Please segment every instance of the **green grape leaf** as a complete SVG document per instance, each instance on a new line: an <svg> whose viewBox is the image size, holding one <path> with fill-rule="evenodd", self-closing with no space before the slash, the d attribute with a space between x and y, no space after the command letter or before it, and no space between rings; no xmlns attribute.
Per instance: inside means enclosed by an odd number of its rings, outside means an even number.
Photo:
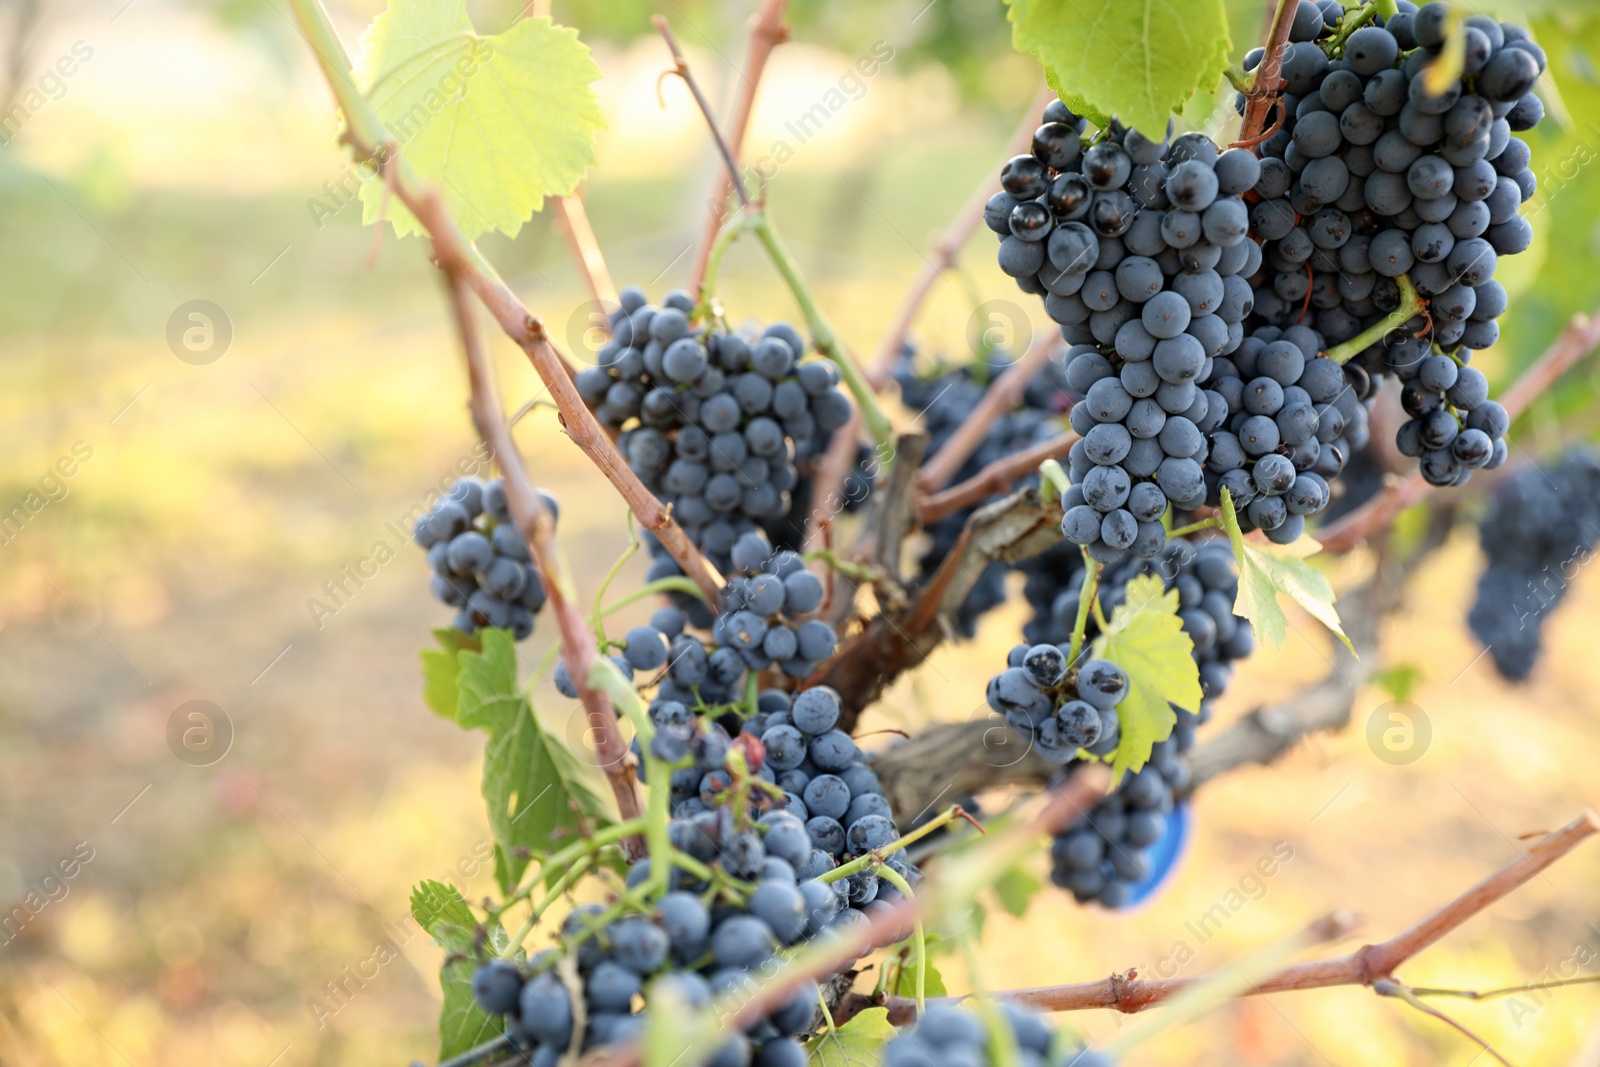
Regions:
<svg viewBox="0 0 1600 1067"><path fill-rule="evenodd" d="M1158 138L1165 133L1169 115L1180 108L1196 91L1214 88L1228 63L1230 44L1224 0L1008 0L1015 49L1034 54L1043 65L1048 83L1070 107L1103 126L1104 116L1115 114L1125 123Z"/></svg>
<svg viewBox="0 0 1600 1067"><path fill-rule="evenodd" d="M1042 887L1041 881L1033 874L1020 866L1013 866L1002 874L993 887L996 895L1001 904L1010 915L1020 918L1026 913L1033 897Z"/></svg>
<svg viewBox="0 0 1600 1067"><path fill-rule="evenodd" d="M516 651L510 633L491 628L481 632L482 652L459 652L459 697L456 719L465 728L484 728L490 735L485 751L482 787L497 848L496 879L506 893L516 885L528 864L527 853L546 851L580 833L584 825L610 822L613 814L591 785L583 766L562 739L543 729L517 681Z"/></svg>
<svg viewBox="0 0 1600 1067"><path fill-rule="evenodd" d="M1128 582L1125 602L1116 609L1105 632L1094 642L1095 655L1115 663L1128 676L1129 690L1117 707L1121 737L1111 763L1114 777L1119 780L1125 772L1137 772L1145 765L1155 744L1169 737L1177 719L1172 705L1197 710L1203 698L1193 646L1178 617L1178 591L1165 589L1161 577L1148 573Z"/></svg>
<svg viewBox="0 0 1600 1067"><path fill-rule="evenodd" d="M925 953L919 953L915 939L907 939L889 950L889 958L897 958L898 965L893 982L889 983L888 993L895 996L916 997L916 968L919 957L923 959L924 977L924 996L929 997L940 997L948 995L948 991L940 973L930 958L940 939L937 933L927 933L924 940Z"/></svg>
<svg viewBox="0 0 1600 1067"><path fill-rule="evenodd" d="M482 36L475 32L462 0L392 0L361 36L353 73L357 87L366 93L404 157L424 181L437 186L448 211L468 240L492 229L513 237L546 196L570 194L594 160L594 138L604 122L592 84L602 74L574 29L557 26L547 16L521 18L502 34ZM374 171L362 184L363 222L371 224L387 213L399 235L424 232L410 211L386 194L382 180Z"/></svg>
<svg viewBox="0 0 1600 1067"><path fill-rule="evenodd" d="M810 1067L874 1067L881 1062L884 1045L897 1036L898 1030L889 1022L887 1007L873 1007L861 1011L841 1026L825 1031L807 1044Z"/></svg>
<svg viewBox="0 0 1600 1067"><path fill-rule="evenodd" d="M457 1055L500 1034L504 1028L504 1019L485 1012L477 1006L470 989L471 977L480 953L479 924L459 891L454 886L431 880L425 880L414 886L411 897L411 910L414 918L447 953L440 975L443 1003L439 1023L441 1060ZM504 948L509 940L497 921L487 925L481 951L485 954L496 954Z"/></svg>
<svg viewBox="0 0 1600 1067"><path fill-rule="evenodd" d="M440 648L436 649L424 649L421 653L424 681L424 699L428 707L442 717L455 721L459 696L458 683L459 670L458 655L463 649L476 650L478 646L475 639L453 628L435 629L434 635Z"/></svg>
<svg viewBox="0 0 1600 1067"><path fill-rule="evenodd" d="M1321 545L1307 536L1288 546L1274 546L1276 552L1244 541L1230 493L1225 490L1222 494L1223 521L1240 568L1239 588L1234 607L1235 613L1250 620L1257 633L1280 648L1288 634L1288 619L1279 602L1280 594L1288 597L1340 638L1353 654L1355 650L1343 630L1334 606L1335 596L1327 577L1302 557L1320 552Z"/></svg>

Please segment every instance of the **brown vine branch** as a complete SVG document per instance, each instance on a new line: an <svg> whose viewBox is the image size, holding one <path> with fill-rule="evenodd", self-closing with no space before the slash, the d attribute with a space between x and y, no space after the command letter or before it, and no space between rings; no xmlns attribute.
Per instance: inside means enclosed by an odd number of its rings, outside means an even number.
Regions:
<svg viewBox="0 0 1600 1067"><path fill-rule="evenodd" d="M838 728L851 731L862 709L872 704L900 673L922 662L945 638L949 619L953 618L985 568L997 560L1013 562L1040 554L1059 541L1060 507L1043 504L1036 490L1029 488L981 508L972 514L955 546L905 610L881 612L843 646L822 670L822 681L840 692L844 708Z"/></svg>
<svg viewBox="0 0 1600 1067"><path fill-rule="evenodd" d="M921 270L903 300L873 363L866 371L867 378L874 390L881 391L890 381L910 328L939 278L954 266L960 251L975 230L989 199L999 188L998 167L989 170L935 243ZM1006 145L1002 162L1028 150L1042 110L1056 94L1046 87L1028 105Z"/></svg>
<svg viewBox="0 0 1600 1067"><path fill-rule="evenodd" d="M1282 63L1293 21L1293 12L1300 0L1277 0L1261 61L1254 72L1246 103L1239 139L1234 144L1239 147L1253 147L1281 126L1284 119L1283 109L1279 107L1279 116L1273 131L1263 132L1267 117L1275 102L1280 101L1285 82L1281 76Z"/></svg>
<svg viewBox="0 0 1600 1067"><path fill-rule="evenodd" d="M704 117L712 138L724 162L729 180L741 205L747 206L752 202L740 172L734 152L717 127L714 114L672 32L665 16L657 14L651 17L651 22L656 28L668 47L675 64L674 74L686 84Z"/></svg>
<svg viewBox="0 0 1600 1067"><path fill-rule="evenodd" d="M561 654L569 676L577 685L598 756L623 820L639 818L642 812L633 763L609 698L586 684L590 667L598 658L598 651L575 599L570 577L558 552L552 515L534 487L499 401L488 358L459 261L445 261L449 292L463 346L470 388L469 410L479 435L491 447L503 476L511 516L523 535L543 577L549 606L561 636ZM646 854L643 839L637 835L623 840L623 850L636 859ZM423 197L430 211L442 214L435 194Z"/></svg>
<svg viewBox="0 0 1600 1067"><path fill-rule="evenodd" d="M619 296L589 220L583 197L576 191L570 196L551 198L577 265L593 300L606 312L619 306Z"/></svg>
<svg viewBox="0 0 1600 1067"><path fill-rule="evenodd" d="M1600 345L1600 309L1591 315L1575 315L1550 346L1505 390L1499 401L1514 421L1563 374ZM1429 495L1434 489L1416 471L1409 476L1393 482L1372 500L1319 530L1316 535L1326 551L1334 552L1348 551L1387 525L1401 512Z"/></svg>
<svg viewBox="0 0 1600 1067"><path fill-rule="evenodd" d="M1368 985L1393 976L1394 970L1567 855L1582 841L1600 830L1600 816L1590 809L1559 830L1546 835L1519 857L1394 937L1377 945L1367 945L1346 956L1297 964L1249 989L1249 996L1350 985ZM1137 1013L1211 979L1211 975L1165 979L1142 979L1134 969L1099 981L1014 990L996 995L1022 1005L1049 1012L1104 1009L1127 1013ZM906 1016L907 998L891 998L886 1002L891 1018Z"/></svg>
<svg viewBox="0 0 1600 1067"><path fill-rule="evenodd" d="M856 461L861 433L861 418L859 409L853 409L849 421L836 431L820 461L812 460L811 513L808 517L802 549L807 552L824 547L823 540L833 519L844 509L843 489L849 473Z"/></svg>
<svg viewBox="0 0 1600 1067"><path fill-rule="evenodd" d="M720 591L720 579L664 506L638 479L580 397L562 357L550 341L540 320L523 305L470 243L465 241L447 212L389 140L380 117L351 81L349 59L319 0L290 0L296 19L312 48L346 121L345 140L357 158L386 160L394 156L394 194L416 215L432 241L435 264L463 278L490 311L505 333L523 349L560 410L562 423L569 436L613 484L643 526L651 531L688 577L714 602Z"/></svg>
<svg viewBox="0 0 1600 1067"><path fill-rule="evenodd" d="M788 40L788 29L783 20L788 0L765 0L751 25L749 42L740 76L740 85L726 134L726 143L734 161L738 160L753 112L758 88L773 49ZM732 185L727 174L719 174L714 192L708 203L706 220L696 250L689 290L698 293L704 280L711 250L725 214Z"/></svg>
<svg viewBox="0 0 1600 1067"><path fill-rule="evenodd" d="M955 512L974 505L995 494L1008 491L1017 479L1033 471L1044 461L1066 455L1079 438L1076 433L1068 431L1022 451L995 461L985 467L972 477L950 488L923 498L918 504L918 519L925 526Z"/></svg>
<svg viewBox="0 0 1600 1067"><path fill-rule="evenodd" d="M971 413L942 446L921 468L919 483L923 492L932 493L943 489L971 455L982 444L992 424L1018 404L1024 392L1063 344L1059 332L1053 329L1036 338L1022 358L1000 372L999 380L990 386Z"/></svg>

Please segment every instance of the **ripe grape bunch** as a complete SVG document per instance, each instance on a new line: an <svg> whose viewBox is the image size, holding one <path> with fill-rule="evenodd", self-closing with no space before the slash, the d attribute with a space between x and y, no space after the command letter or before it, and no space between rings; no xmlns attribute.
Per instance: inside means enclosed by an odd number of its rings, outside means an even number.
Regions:
<svg viewBox="0 0 1600 1067"><path fill-rule="evenodd" d="M648 624L630 629L616 645L620 652L611 659L628 681L640 673L661 672L640 684L641 688L656 687L655 703L680 704L687 712L723 714L744 698L743 682L772 666L789 678L804 678L833 653L839 638L828 622L808 617L822 606L824 591L821 580L807 570L797 553L774 550L763 534L756 530L739 537L726 560L730 576L715 616L698 601L692 601L700 610L694 616L674 604L657 609ZM563 665L558 665L553 682L563 695L576 698L578 691ZM693 632L698 619L712 633L709 641Z"/></svg>
<svg viewBox="0 0 1600 1067"><path fill-rule="evenodd" d="M1069 664L1069 650L1053 644L1018 645L1009 652L1006 669L991 679L987 688L987 701L1044 759L1052 764L1065 765L1083 749L1098 757L1114 751L1121 733L1116 707L1128 690L1128 679L1124 671L1106 659L1091 658L1079 665Z"/></svg>
<svg viewBox="0 0 1600 1067"><path fill-rule="evenodd" d="M1204 387L1218 359L1240 347L1254 299L1247 279L1259 269L1262 250L1248 238L1249 211L1242 196L1259 180L1260 161L1244 148L1222 152L1203 134L1185 133L1168 144L1113 123L1084 144L1085 123L1058 101L1047 106L1030 155L1015 157L1002 168L1002 189L986 206L986 222L1001 236L1000 265L1025 291L1044 295L1046 310L1074 347L1067 353L1066 381L1082 398L1071 410L1072 427L1083 436L1069 455L1080 508L1063 532L1102 563L1114 562L1128 552L1151 559L1166 541L1161 519L1170 504L1187 511L1207 502L1207 433L1222 427L1231 413L1221 396Z"/></svg>
<svg viewBox="0 0 1600 1067"><path fill-rule="evenodd" d="M1254 282L1256 318L1287 329L1314 307L1314 328L1333 346L1350 341L1401 307L1408 287L1423 298L1419 314L1354 356L1351 364L1366 372L1355 380L1362 400L1371 393L1370 377L1394 373L1403 381L1402 402L1411 419L1397 431L1401 452L1420 458L1423 476L1434 485L1462 484L1474 469L1499 466L1505 459L1506 412L1489 399L1485 376L1468 365L1473 351L1493 345L1508 298L1494 276L1499 258L1526 250L1533 231L1518 209L1536 190L1528 145L1511 134L1533 129L1544 113L1533 88L1547 58L1523 28L1478 14L1464 19L1460 77L1437 83L1450 62L1448 6L1397 1L1398 13L1352 31L1341 41L1316 5L1303 1L1296 8L1283 63L1282 125L1261 143L1262 164L1250 223L1264 244L1265 268ZM1247 71L1261 63L1262 49L1246 57Z"/></svg>
<svg viewBox="0 0 1600 1067"><path fill-rule="evenodd" d="M1520 470L1498 488L1480 527L1480 541L1487 560L1468 619L1472 632L1485 644L1500 675L1518 681L1528 678L1541 652L1543 621L1559 606L1581 567L1590 560L1600 533L1600 454L1587 447L1577 447L1549 467Z"/></svg>
<svg viewBox="0 0 1600 1067"><path fill-rule="evenodd" d="M719 327L693 325L694 300L684 291L670 292L659 307L650 304L640 288L623 289L618 310L611 317L612 337L596 351L596 365L579 371L577 391L603 425L620 431L617 447L644 484L667 505L687 535L720 571L728 572L733 545L743 535L786 520L801 476L796 463L822 451L832 433L849 421L852 409L834 364L827 359L801 360L808 348L799 333L787 323L772 323L756 339ZM657 558L652 579L680 572L651 539ZM682 602L697 617L700 610Z"/></svg>
<svg viewBox="0 0 1600 1067"><path fill-rule="evenodd" d="M425 549L434 572L430 587L434 597L459 610L452 624L459 631L471 635L484 626L510 630L517 641L533 633L535 617L547 599L542 579L523 536L511 519L503 480L483 481L468 477L459 481L429 513L417 520L412 534L417 544ZM540 493L553 519L560 513L554 497Z"/></svg>
<svg viewBox="0 0 1600 1067"><path fill-rule="evenodd" d="M1128 558L1103 570L1096 592L1101 614L1108 616L1125 601L1127 582L1142 574L1155 574L1179 594L1178 617L1192 644L1204 696L1199 709L1177 709L1172 737L1157 744L1146 767L1125 779L1085 817L1081 826L1058 837L1053 846L1053 880L1083 902L1094 900L1109 908L1123 907L1152 875L1151 853L1168 832L1168 815L1189 781L1189 770L1181 755L1194 745L1196 729L1210 718L1212 703L1223 695L1230 681L1234 663L1249 656L1255 647L1250 623L1232 613L1238 586L1237 567L1226 541L1195 542L1180 538L1169 541L1155 560ZM1011 653L1011 685L1027 699L1023 679L1012 673L1019 666L1026 670L1028 661L1045 662L1069 650L1086 570L1076 549L1064 543L1037 559L1041 565L1029 569L1026 590L1033 613L1023 632L1033 646L1020 646ZM1088 754L1102 758L1116 749L1116 732L1085 745ZM1060 762L1046 745L1007 714L1007 718L1049 761ZM1099 635L1094 611L1086 615L1085 645Z"/></svg>
<svg viewBox="0 0 1600 1067"><path fill-rule="evenodd" d="M834 858L818 848L813 831L771 785L771 763L753 733L731 746L717 724L696 719L695 728L721 733L715 774L723 775L696 811L679 813L668 825L669 844L689 862L671 871L663 891L656 886L648 858L632 864L625 881L634 893L656 891L655 899L613 907L591 903L575 907L562 923L557 945L522 962L495 958L479 965L472 978L473 998L487 1012L508 1017L510 1032L534 1064L553 1065L571 1049L583 1052L639 1038L647 1015L665 996L668 1010L705 1009L718 997L748 992L775 965L777 954L832 927L865 922L870 911L888 907L900 890L865 867L858 873L825 881L817 876L835 868ZM708 1061L708 1067L803 1067L807 1058L796 1038L817 1026L818 985L806 980L778 1007L730 1038ZM833 761L817 750L838 716L837 695L815 688L816 697L789 704L786 694L777 693L787 711L762 711L767 737L792 728L777 718L789 715L816 731L810 753L827 764ZM848 836L858 852L885 848L897 838L879 791L859 794L879 801L884 813L856 816ZM911 887L920 877L898 851L887 862ZM876 780L844 734L852 766L875 788ZM575 961L577 990L562 976L563 959ZM709 749L700 749L693 769L700 770Z"/></svg>

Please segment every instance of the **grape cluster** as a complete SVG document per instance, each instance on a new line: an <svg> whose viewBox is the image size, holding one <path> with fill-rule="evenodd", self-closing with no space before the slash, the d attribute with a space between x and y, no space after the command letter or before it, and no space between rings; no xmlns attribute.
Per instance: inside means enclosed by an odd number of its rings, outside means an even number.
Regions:
<svg viewBox="0 0 1600 1067"><path fill-rule="evenodd" d="M596 364L577 373L576 388L603 425L620 431L617 446L633 471L658 498L672 506L675 519L718 569L726 571L729 553L740 536L788 516L799 475L796 461L820 452L831 434L849 421L852 409L835 366L824 358L801 362L807 347L799 332L784 322L768 326L758 338L692 324L693 299L683 291L670 292L659 307L650 304L642 290L630 286L620 293L620 307L611 315L612 336L596 353ZM660 556L652 578L676 572L675 564Z"/></svg>
<svg viewBox="0 0 1600 1067"><path fill-rule="evenodd" d="M789 678L806 678L823 661L832 655L837 643L837 633L827 621L802 618L819 611L825 594L822 581L805 568L802 558L793 552L775 552L763 534L756 532L743 534L729 555L733 576L723 590L721 608L711 631L718 645L735 650L748 669L758 672L775 665Z"/></svg>
<svg viewBox="0 0 1600 1067"><path fill-rule="evenodd" d="M803 877L814 877L856 856L887 846L901 836L878 777L848 734L836 728L842 707L838 693L826 686L816 686L791 697L778 691L763 695L760 710L743 725L743 733L760 739L766 763L783 795L783 810L802 822L812 851L799 868ZM858 910L894 892L894 887L868 869L848 879L848 902ZM913 885L921 874L899 853L887 864Z"/></svg>
<svg viewBox="0 0 1600 1067"><path fill-rule="evenodd" d="M1006 352L991 351L981 361L953 368L941 366L932 374L918 374L914 350L908 348L894 371L904 405L920 415L919 426L929 435L926 456L931 459L970 416L987 391L1013 370L1015 362ZM991 422L984 439L952 476L952 483L972 477L988 464L1060 434L1060 417L1073 405L1061 362L1051 361L1023 389L1019 405ZM956 632L970 638L975 634L978 617L1005 601L1007 564L994 561L983 570L953 621ZM931 543L918 562L923 578L932 574L954 548L971 514L980 504L943 517L925 528Z"/></svg>
<svg viewBox="0 0 1600 1067"><path fill-rule="evenodd" d="M534 629L535 616L545 604L546 594L539 571L532 560L527 543L511 520L503 479L486 482L469 477L456 482L434 508L415 522L413 538L426 552L434 573L429 587L434 596L457 611L452 626L468 635L485 626L509 630L518 641L527 638ZM552 517L559 515L558 503L549 494L540 493Z"/></svg>
<svg viewBox="0 0 1600 1067"><path fill-rule="evenodd" d="M1082 748L1097 756L1113 752L1121 735L1116 706L1129 690L1126 673L1109 660L1090 658L1079 664L1068 664L1068 649L1056 644L1017 645L1008 653L1007 668L990 680L986 693L987 703L1047 761L1061 766L1072 760Z"/></svg>
<svg viewBox="0 0 1600 1067"><path fill-rule="evenodd" d="M1080 827L1058 838L1054 845L1055 881L1085 901L1094 899L1108 907L1124 907L1135 887L1151 875L1150 853L1164 840L1174 799L1188 784L1188 768L1180 756L1194 744L1196 729L1209 719L1213 702L1225 694L1235 663L1254 652L1254 637L1249 621L1233 614L1239 574L1230 547L1221 539L1196 543L1180 538L1169 541L1154 561L1127 558L1103 570L1096 595L1102 613L1109 616L1125 601L1127 583L1141 574L1159 574L1167 588L1179 592L1179 618L1193 645L1203 694L1199 709L1174 708L1176 720L1171 738L1157 745L1146 768L1125 781L1090 813ZM1011 653L1025 669L1028 655L1068 648L1078 612L1085 569L1078 549L1064 542L1027 564L1026 592L1033 611L1023 633L1035 647ZM1103 740L1085 747L1091 755L1108 755L1116 746L1115 735L1107 745ZM1094 612L1088 615L1085 644L1099 635ZM1051 753L1041 745L1040 754L1051 759Z"/></svg>
<svg viewBox="0 0 1600 1067"><path fill-rule="evenodd" d="M1368 407L1359 401L1342 366L1318 353L1322 338L1305 326L1293 326L1286 330L1271 325L1256 327L1230 358L1217 360L1209 387L1224 398L1231 416L1211 436L1206 479L1208 505L1220 506L1222 489L1228 490L1243 530L1260 529L1275 543L1290 544L1301 536L1307 519L1322 512L1332 500L1331 480L1341 475L1350 454L1368 444Z"/></svg>
<svg viewBox="0 0 1600 1067"><path fill-rule="evenodd" d="M1072 892L1079 903L1097 901L1109 909L1128 906L1137 886L1152 876L1151 853L1167 834L1167 817L1190 780L1189 766L1181 754L1185 747L1177 734L1154 745L1149 763L1136 773L1125 776L1112 793L1097 803L1078 825L1052 841L1052 882Z"/></svg>
<svg viewBox="0 0 1600 1067"><path fill-rule="evenodd" d="M1527 145L1511 135L1537 126L1544 111L1532 88L1547 63L1543 52L1520 27L1479 14L1465 18L1463 75L1436 94L1425 76L1443 53L1448 13L1445 3L1414 4L1399 0L1397 14L1356 30L1335 48L1330 27L1314 4L1301 0L1281 68L1288 88L1281 102L1282 125L1259 146L1263 159L1250 220L1255 237L1264 241L1264 267L1253 279L1256 318L1286 329L1315 308L1314 327L1332 345L1348 341L1400 306L1404 279L1426 299L1426 312L1354 358L1370 377L1396 372L1406 381L1406 407L1414 422L1399 438L1432 484L1460 484L1472 469L1504 462L1503 413L1482 413L1488 390L1481 374L1465 366L1473 352L1496 342L1507 293L1493 278L1499 257L1522 252L1531 242L1532 228L1518 210L1537 188ZM1245 59L1252 70L1263 57L1258 48Z"/></svg>
<svg viewBox="0 0 1600 1067"><path fill-rule="evenodd" d="M990 202L985 218L1001 237L1000 264L1028 292L1044 292L1046 310L1074 345L1067 355L1066 382L1082 399L1071 410L1071 425L1082 437L1069 455L1080 505L1063 531L1103 563L1128 553L1151 559L1166 541L1161 519L1169 505L1191 510L1207 500L1208 434L1225 425L1233 412L1207 383L1217 360L1240 348L1254 299L1248 279L1260 269L1261 249L1248 238L1251 216L1243 195L1258 183L1261 163L1246 149L1219 150L1208 137L1192 132L1162 144L1114 123L1085 146L1082 121L1054 101L1035 135L1032 154L1009 160L1002 172L1002 190Z"/></svg>
<svg viewBox="0 0 1600 1067"><path fill-rule="evenodd" d="M1578 447L1546 467L1520 470L1498 488L1480 527L1480 541L1487 560L1468 619L1472 632L1487 646L1499 674L1516 682L1528 678L1541 652L1543 620L1558 607L1580 568L1590 559L1600 534L1600 454L1587 447Z"/></svg>
<svg viewBox="0 0 1600 1067"><path fill-rule="evenodd" d="M708 886L678 888L664 894L646 914L628 914L604 922L607 909L599 904L579 905L564 919L556 947L536 954L524 964L494 959L476 969L472 981L473 998L487 1012L508 1017L509 1030L532 1065L554 1067L574 1046L580 1053L637 1040L643 1034L646 1013L664 996L671 1010L706 1009L717 996L753 986L762 968L771 966L779 950L818 933L840 912L840 897L833 887L817 881L798 884L792 866L776 856L766 856L749 872L739 872L748 882L745 900L723 899L709 907L701 895ZM705 1062L705 1067L802 1067L807 1059L797 1037L814 1029L819 987L807 981L788 1000L743 1033L735 1034ZM687 848L716 858L718 843L697 830L680 835ZM567 955L575 956L582 1003L578 1005L558 966Z"/></svg>
<svg viewBox="0 0 1600 1067"><path fill-rule="evenodd" d="M1004 1060L995 1053L990 1025L976 1012L944 1004L929 1003L914 1025L891 1040L883 1051L882 1067L989 1067ZM1037 1067L1110 1067L1112 1060L1100 1053L1063 1039L1038 1015L1009 1003L1000 1003L994 1009L1010 1036L1009 1043L1017 1055L1016 1062Z"/></svg>

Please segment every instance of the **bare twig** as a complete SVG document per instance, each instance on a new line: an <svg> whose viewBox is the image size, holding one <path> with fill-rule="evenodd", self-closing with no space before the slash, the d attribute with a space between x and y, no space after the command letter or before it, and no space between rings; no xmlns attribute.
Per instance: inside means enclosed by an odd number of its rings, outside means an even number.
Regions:
<svg viewBox="0 0 1600 1067"><path fill-rule="evenodd" d="M768 60L774 48L788 39L788 29L783 20L788 0L764 0L759 13L751 25L749 42L740 76L739 90L725 136L726 143L735 162L739 158L753 111L758 88ZM709 202L706 220L696 251L691 278L690 292L698 292L703 281L712 246L723 220L732 186L728 176L719 173L715 190Z"/></svg>
<svg viewBox="0 0 1600 1067"><path fill-rule="evenodd" d="M637 477L579 396L564 360L551 343L540 320L522 304L471 244L465 241L441 204L401 155L395 165L395 195L412 210L432 240L436 264L459 275L483 301L507 335L521 346L558 407L567 433L616 488L642 525L651 530L684 572L714 602L720 590L720 579L664 506ZM378 114L351 81L349 60L319 0L290 0L296 16L346 120L345 138L358 158L384 158L387 135Z"/></svg>
<svg viewBox="0 0 1600 1067"><path fill-rule="evenodd" d="M850 471L856 463L861 432L861 417L859 409L853 409L849 421L836 431L820 461L813 460L811 494L811 513L808 517L803 546L805 552L827 546L822 542L833 519L844 507L843 490Z"/></svg>
<svg viewBox="0 0 1600 1067"><path fill-rule="evenodd" d="M1263 132L1267 116L1275 103L1281 103L1282 93L1285 83L1281 76L1282 63L1293 21L1293 11L1298 5L1298 0L1277 0L1262 59L1253 75L1237 146L1252 147L1271 134L1283 121L1283 108L1279 107L1280 115L1273 131Z"/></svg>
<svg viewBox="0 0 1600 1067"><path fill-rule="evenodd" d="M553 517L532 482L499 403L483 341L461 270L453 265L446 268L451 299L465 354L470 390L470 411L479 436L491 446L504 478L509 509L543 577L549 605L561 636L561 653L569 676L577 686L600 762L616 800L621 819L638 818L642 813L633 763L609 698L586 685L590 666L599 658L593 636L587 628L556 545ZM624 839L623 848L636 859L645 855L642 837Z"/></svg>
<svg viewBox="0 0 1600 1067"><path fill-rule="evenodd" d="M1068 431L1029 448L991 463L972 477L950 488L923 498L918 505L918 519L924 525L928 525L948 515L974 505L995 494L1008 491L1017 479L1033 471L1044 461L1066 455L1079 438L1076 433Z"/></svg>
<svg viewBox="0 0 1600 1067"><path fill-rule="evenodd" d="M890 380L911 326L939 278L954 266L960 251L975 230L989 199L999 188L999 167L989 170L935 243L921 270L905 297L872 365L867 370L867 379L875 390L881 390ZM1045 106L1056 97L1052 90L1044 88L1028 105L1006 145L1002 162L1028 150L1034 132L1040 124L1039 117Z"/></svg>
<svg viewBox="0 0 1600 1067"><path fill-rule="evenodd" d="M1397 998L1420 1012L1440 1020L1472 1041L1505 1067L1515 1067L1509 1060L1478 1034L1443 1012L1420 1001L1411 990L1402 984L1391 979L1380 979L1372 985L1379 995Z"/></svg>
<svg viewBox="0 0 1600 1067"><path fill-rule="evenodd" d="M1499 401L1513 419L1523 413L1533 400L1550 388L1559 377L1600 345L1600 310L1590 315L1574 316L1553 343L1518 378L1502 395ZM1316 535L1326 550L1336 552L1346 551L1361 543L1375 531L1384 528L1402 511L1429 495L1434 488L1415 472L1408 477L1393 482L1372 500L1318 531Z"/></svg>
<svg viewBox="0 0 1600 1067"><path fill-rule="evenodd" d="M651 21L667 44L675 64L674 73L686 84L704 117L713 140L722 156L733 190L742 206L749 206L751 199L740 172L734 152L717 128L714 113L699 86L664 16L658 14L651 17Z"/></svg>
<svg viewBox="0 0 1600 1067"><path fill-rule="evenodd" d="M569 196L551 198L572 252L592 298L606 311L619 306L619 297L589 220L583 198L578 191Z"/></svg>
<svg viewBox="0 0 1600 1067"><path fill-rule="evenodd" d="M1530 846L1526 853L1388 941L1364 947L1344 957L1299 963L1250 988L1249 996L1350 985L1370 985L1393 975L1394 970L1564 857L1588 836L1600 831L1600 816L1587 810L1566 826ZM1105 1009L1134 1014L1211 979L1209 975L1166 979L1145 979L1130 971L1097 981L1058 986L1022 989L996 994L1004 999L1043 1011ZM893 998L887 1003L892 1019L898 1010L904 1018L903 998Z"/></svg>
<svg viewBox="0 0 1600 1067"><path fill-rule="evenodd" d="M884 573L897 592L901 589L900 559L905 538L911 529L913 520L912 491L917 478L918 467L929 438L924 433L902 433L896 438L895 447L897 461L881 491L875 495L873 520L870 524L874 534L872 560Z"/></svg>
<svg viewBox="0 0 1600 1067"><path fill-rule="evenodd" d="M956 544L904 612L884 612L870 620L861 632L850 639L823 669L823 681L841 694L843 710L838 728L851 731L861 710L871 704L900 673L920 663L945 639L947 627L940 622L954 617L984 569L997 559L1012 562L1040 554L1059 541L1060 507L1043 504L1035 490L1024 490L975 511Z"/></svg>
<svg viewBox="0 0 1600 1067"><path fill-rule="evenodd" d="M988 388L977 405L939 449L921 468L919 483L923 492L932 493L944 488L971 455L983 442L991 426L1020 402L1025 391L1064 343L1058 331L1052 329L1037 337L1022 358L1000 372L999 379Z"/></svg>

